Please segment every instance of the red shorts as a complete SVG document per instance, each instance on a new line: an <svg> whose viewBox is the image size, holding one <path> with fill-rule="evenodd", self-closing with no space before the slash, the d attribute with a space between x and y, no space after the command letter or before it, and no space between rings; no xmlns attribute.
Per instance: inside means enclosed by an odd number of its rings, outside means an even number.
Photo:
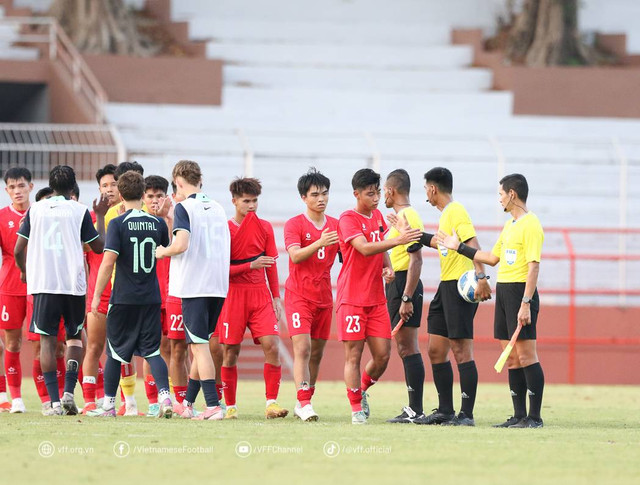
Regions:
<svg viewBox="0 0 640 485"><path fill-rule="evenodd" d="M100 301L98 308L98 312L104 315L108 315L110 296L111 298L111 283L109 282L101 296ZM93 298L93 293L89 294L89 292L86 297L86 313L91 313L91 306Z"/></svg>
<svg viewBox="0 0 640 485"><path fill-rule="evenodd" d="M343 304L338 307L336 316L337 324L338 337L340 341L363 340L369 337L377 337L391 339L391 323L386 304L367 307L356 306Z"/></svg>
<svg viewBox="0 0 640 485"><path fill-rule="evenodd" d="M30 295L26 297L27 313L28 328L27 329L27 341L40 341L40 334L35 333L30 331L30 325L33 313L33 297ZM61 318L60 323L59 329L57 335L57 340L58 342L66 340L66 332L63 318Z"/></svg>
<svg viewBox="0 0 640 485"><path fill-rule="evenodd" d="M292 292L285 291L285 312L290 336L305 334L310 334L312 339L319 339L328 340L330 335L332 316L332 307L320 307L315 304Z"/></svg>
<svg viewBox="0 0 640 485"><path fill-rule="evenodd" d="M220 343L233 345L239 344L243 341L245 330L249 328L255 344L259 344L259 338L268 335L279 335L279 327L273 307L273 301L270 293L266 285L230 285L229 291L222 310L221 316L216 327Z"/></svg>
<svg viewBox="0 0 640 485"><path fill-rule="evenodd" d="M185 340L185 332L183 324L182 307L181 302L177 302L167 301L166 306L165 324L167 329L167 338L174 340Z"/></svg>
<svg viewBox="0 0 640 485"><path fill-rule="evenodd" d="M27 312L27 296L0 295L0 328L5 330L22 328Z"/></svg>

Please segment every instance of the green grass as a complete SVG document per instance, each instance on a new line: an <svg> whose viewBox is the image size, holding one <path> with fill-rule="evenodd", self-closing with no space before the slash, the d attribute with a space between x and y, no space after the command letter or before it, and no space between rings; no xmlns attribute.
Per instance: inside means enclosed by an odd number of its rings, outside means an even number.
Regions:
<svg viewBox="0 0 640 485"><path fill-rule="evenodd" d="M292 418L267 422L263 417L263 383L239 381L240 419L234 422L194 422L180 419L120 418L113 420L79 417L41 417L39 401L25 378L25 401L30 412L23 415L0 414L0 437L3 483L120 483L248 483L381 483L390 484L427 483L491 484L512 483L640 483L640 388L617 386L570 386L550 385L546 386L543 413L545 428L536 430L493 429L491 425L509 417L511 408L507 385L481 384L476 405L476 428L459 428L385 424L384 420L398 413L407 396L402 384L382 382L370 389L372 417L366 426L352 426L343 383L320 382L313 404L321 419L316 423L302 423ZM203 453L153 453L136 447L213 447ZM290 381L282 383L280 403L291 407L295 389ZM38 445L45 440L53 443L57 451L50 459L39 456ZM112 447L120 440L128 442L131 451L127 458L116 458ZM330 459L322 452L325 442L334 441L342 447L340 455ZM254 451L248 458L237 457L235 450L239 441L249 441ZM432 383L426 383L426 407L434 406L435 392ZM73 454L64 446L92 449L84 455ZM139 403L145 403L141 381L137 389Z"/></svg>

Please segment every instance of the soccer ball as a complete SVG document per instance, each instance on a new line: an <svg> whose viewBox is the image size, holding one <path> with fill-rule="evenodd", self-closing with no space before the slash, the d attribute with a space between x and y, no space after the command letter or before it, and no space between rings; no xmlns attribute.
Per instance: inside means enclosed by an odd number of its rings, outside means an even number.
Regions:
<svg viewBox="0 0 640 485"><path fill-rule="evenodd" d="M457 288L460 295L464 300L470 303L475 303L478 301L474 299L475 288L476 290L478 282L476 275L475 270L469 270L461 275L457 283Z"/></svg>

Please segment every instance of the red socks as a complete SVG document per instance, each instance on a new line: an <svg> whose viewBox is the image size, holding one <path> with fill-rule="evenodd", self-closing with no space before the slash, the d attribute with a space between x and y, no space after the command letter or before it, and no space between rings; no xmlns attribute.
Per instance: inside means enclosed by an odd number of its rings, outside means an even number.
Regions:
<svg viewBox="0 0 640 485"><path fill-rule="evenodd" d="M59 390L59 394L62 395L64 390L65 382L66 366L64 357L59 357L61 358L56 358L57 370L57 377Z"/></svg>
<svg viewBox="0 0 640 485"><path fill-rule="evenodd" d="M103 399L104 397L104 379L103 368L101 363L99 360L98 365L98 370L96 388L96 398L99 399Z"/></svg>
<svg viewBox="0 0 640 485"><path fill-rule="evenodd" d="M8 386L12 399L21 398L21 392L22 372L19 352L11 352L5 349L5 368Z"/></svg>
<svg viewBox="0 0 640 485"><path fill-rule="evenodd" d="M362 411L362 407L361 403L362 399L362 390L358 388L352 389L347 388L347 393L349 401L351 406L352 412Z"/></svg>
<svg viewBox="0 0 640 485"><path fill-rule="evenodd" d="M276 366L266 363L265 362L263 370L264 382L265 380L266 398L268 400L276 400L279 392L282 371L281 370L281 366Z"/></svg>
<svg viewBox="0 0 640 485"><path fill-rule="evenodd" d="M177 403L182 403L186 395L187 390L187 386L177 386L175 385L173 386L175 398Z"/></svg>
<svg viewBox="0 0 640 485"><path fill-rule="evenodd" d="M144 382L146 394L149 404L154 404L158 403L158 390L153 376L150 374L145 377L145 384Z"/></svg>
<svg viewBox="0 0 640 485"><path fill-rule="evenodd" d="M302 389L302 388L297 391L297 399L299 402L301 407L303 407L309 404L310 404L313 393L312 388L310 388Z"/></svg>
<svg viewBox="0 0 640 485"><path fill-rule="evenodd" d="M0 375L0 393L6 393L6 380L5 375Z"/></svg>
<svg viewBox="0 0 640 485"><path fill-rule="evenodd" d="M221 376L224 393L225 402L227 406L236 406L236 396L238 376L237 370L237 366L228 367L222 366L221 371Z"/></svg>
<svg viewBox="0 0 640 485"><path fill-rule="evenodd" d="M40 359L34 359L32 367L32 373L34 381L37 391L39 397L42 403L46 402L50 400L46 386L44 380L44 376L41 369ZM1 388L0 392L2 392Z"/></svg>
<svg viewBox="0 0 640 485"><path fill-rule="evenodd" d="M361 378L361 387L362 391L367 391L369 387L370 387L376 383L377 381L373 379L368 375L366 371L363 371Z"/></svg>

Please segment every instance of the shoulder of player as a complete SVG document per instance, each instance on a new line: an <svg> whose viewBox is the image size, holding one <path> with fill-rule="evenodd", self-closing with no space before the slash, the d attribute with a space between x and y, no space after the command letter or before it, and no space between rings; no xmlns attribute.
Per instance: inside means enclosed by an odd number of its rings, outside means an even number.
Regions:
<svg viewBox="0 0 640 485"><path fill-rule="evenodd" d="M274 232L272 224L269 221L259 218L258 219L263 228L267 231L272 233Z"/></svg>

